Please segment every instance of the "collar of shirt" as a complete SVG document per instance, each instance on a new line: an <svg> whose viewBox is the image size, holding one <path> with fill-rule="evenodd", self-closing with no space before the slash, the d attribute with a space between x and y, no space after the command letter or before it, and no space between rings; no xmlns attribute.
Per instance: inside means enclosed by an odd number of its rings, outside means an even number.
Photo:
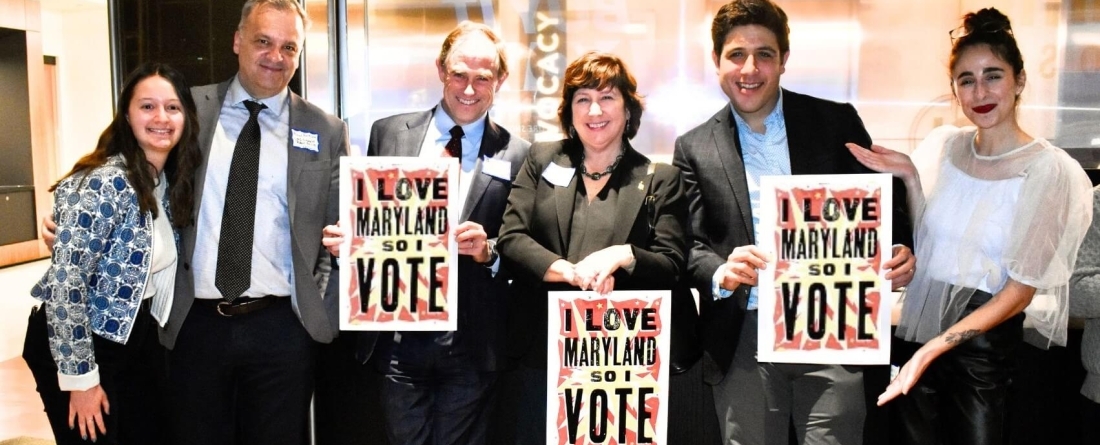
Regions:
<svg viewBox="0 0 1100 445"><path fill-rule="evenodd" d="M740 136L757 136L762 139L770 135L774 135L776 131L780 130L781 126L785 132L785 121L783 113L783 99L782 88L779 91L777 102L771 113L765 117L765 132L763 135L754 132L748 124L736 111L732 102L730 105L730 109L736 123Z"/></svg>
<svg viewBox="0 0 1100 445"><path fill-rule="evenodd" d="M782 90L780 90L778 101L774 109L764 119L765 133L755 133L743 118L737 114L731 103L731 112L736 122L748 189L755 238L759 243L761 239L760 226L760 208L761 202L759 178L766 175L790 175L790 157L783 112ZM753 287L748 294L747 309L752 310L758 309L758 288Z"/></svg>
<svg viewBox="0 0 1100 445"><path fill-rule="evenodd" d="M464 171L472 170L478 158L487 120L485 115L470 124L462 126L464 134L462 141L462 155L461 164ZM456 123L444 110L442 104L436 106L433 116L434 127L439 133L436 139L437 145L442 149L450 139L450 130Z"/></svg>
<svg viewBox="0 0 1100 445"><path fill-rule="evenodd" d="M262 103L267 107L267 111L271 111L276 116L281 116L288 103L289 93L289 88L282 89L279 94L266 98L260 99L251 97L240 83L238 78L234 77L227 92L227 98L228 102L232 107L245 109L243 102L247 100L251 100Z"/></svg>

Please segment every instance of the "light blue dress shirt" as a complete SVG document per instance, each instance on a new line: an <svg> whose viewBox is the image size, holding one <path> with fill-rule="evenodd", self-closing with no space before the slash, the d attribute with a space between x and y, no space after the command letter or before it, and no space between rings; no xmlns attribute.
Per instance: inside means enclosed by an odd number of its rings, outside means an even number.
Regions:
<svg viewBox="0 0 1100 445"><path fill-rule="evenodd" d="M482 117L467 125L462 126L464 134L461 140L462 145L461 168L459 184L459 200L460 206L465 206L472 184L487 121L486 114ZM437 158L445 155L446 151L445 147L451 138L450 129L456 125L455 121L448 115L441 104L435 108L432 120L420 151L420 158ZM500 262L499 258L489 266L494 274L498 271Z"/></svg>
<svg viewBox="0 0 1100 445"><path fill-rule="evenodd" d="M269 98L251 98L235 77L230 85L221 109L210 150L196 229L196 242L193 260L196 298L219 299L223 297L214 284L226 189L232 157L237 139L250 114L242 102L249 99L261 102L267 107L258 114L261 137L250 286L242 296L261 297L267 295L287 296L291 294L292 272L291 238L287 197L287 184L289 121L289 89Z"/></svg>
<svg viewBox="0 0 1100 445"><path fill-rule="evenodd" d="M749 192L752 220L755 240L761 240L760 225L760 177L767 175L791 175L789 150L783 110L782 91L780 93L777 105L765 119L765 133L755 133L743 118L731 107L731 111L736 123ZM717 270L711 284L715 299L728 298L733 292L721 288L719 272ZM758 306L758 288L754 287L749 291L747 310L755 310Z"/></svg>

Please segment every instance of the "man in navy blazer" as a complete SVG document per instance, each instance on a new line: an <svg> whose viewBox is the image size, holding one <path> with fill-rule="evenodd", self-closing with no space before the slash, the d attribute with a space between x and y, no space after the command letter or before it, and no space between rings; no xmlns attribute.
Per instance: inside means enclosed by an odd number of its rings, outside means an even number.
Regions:
<svg viewBox="0 0 1100 445"><path fill-rule="evenodd" d="M511 134L487 117L495 95L508 76L503 43L491 27L467 21L459 24L444 40L436 65L444 96L438 106L426 111L391 116L373 123L368 144L367 156L388 156L434 158L452 156L461 158L460 186L450 188L460 193L460 224L453 229L459 250L458 273L458 330L453 332L357 332L356 358L381 374L381 398L388 439L393 445L448 443L479 444L487 442L488 423L498 371L502 370L507 282L501 272L495 244L512 183L527 154L529 143ZM371 376L363 369L355 386L370 386ZM459 138L462 149L449 153L446 147L453 137ZM362 443L365 439L345 436L331 441Z"/></svg>
<svg viewBox="0 0 1100 445"><path fill-rule="evenodd" d="M237 76L223 83L192 88L200 122L200 144L205 160L196 173L196 223L181 232L175 296L168 322L161 333L162 341L169 349L173 437L176 444L308 444L308 425L316 344L331 342L337 333L336 280L328 280L332 260L321 244L322 227L337 220L339 157L348 153L347 125L288 90L289 81L297 68L309 17L296 0L250 0L245 3L233 46L240 65ZM248 287L239 295L227 295L222 291L219 246L225 230L227 184L234 181L230 171L239 136L251 122L258 123L260 134L251 261L247 279ZM264 104L253 122L249 116L255 103Z"/></svg>
<svg viewBox="0 0 1100 445"><path fill-rule="evenodd" d="M735 0L721 7L712 24L713 58L721 86L731 102L707 121L676 139L673 163L683 171L690 212L689 275L700 294L705 380L712 385L725 444L787 445L789 424L793 421L799 444L861 444L867 411L862 367L797 364L757 363L756 300L757 270L764 268L771 255L754 245L759 214L759 176L766 175L868 173L843 144L851 141L868 147L871 139L853 107L781 89L778 83L789 54L789 30L785 13L770 0ZM908 246L895 245L892 258L884 264L895 287L905 285L916 263ZM904 186L896 179L894 189L894 241L911 245L911 225L906 211Z"/></svg>

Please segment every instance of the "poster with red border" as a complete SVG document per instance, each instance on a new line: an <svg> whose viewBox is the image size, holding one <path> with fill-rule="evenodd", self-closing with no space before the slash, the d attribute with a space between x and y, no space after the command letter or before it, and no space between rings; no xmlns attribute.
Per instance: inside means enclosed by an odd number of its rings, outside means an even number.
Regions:
<svg viewBox="0 0 1100 445"><path fill-rule="evenodd" d="M667 431L671 308L670 291L617 291L603 296L591 291L549 292L547 387L547 443L559 445L572 444L666 444Z"/></svg>
<svg viewBox="0 0 1100 445"><path fill-rule="evenodd" d="M453 331L457 329L457 251L451 231L459 217L458 210L458 160L451 158L426 159L411 157L342 157L340 169L340 212L346 239L340 247L340 329L372 331Z"/></svg>
<svg viewBox="0 0 1100 445"><path fill-rule="evenodd" d="M774 260L759 276L758 361L765 362L836 364L889 364L890 336L891 287L882 264L892 256L892 181L888 174L861 174L857 175L817 175L765 176L761 178L760 246L774 254Z"/></svg>

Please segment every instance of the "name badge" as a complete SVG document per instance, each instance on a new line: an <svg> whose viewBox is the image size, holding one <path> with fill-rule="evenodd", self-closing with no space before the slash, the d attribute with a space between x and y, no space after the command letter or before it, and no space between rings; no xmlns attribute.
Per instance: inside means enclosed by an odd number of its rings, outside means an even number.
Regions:
<svg viewBox="0 0 1100 445"><path fill-rule="evenodd" d="M561 166L555 163L550 163L542 173L542 177L548 180L552 184L559 187L567 187L575 175L575 169Z"/></svg>
<svg viewBox="0 0 1100 445"><path fill-rule="evenodd" d="M493 177L506 181L511 181L511 163L510 161L486 157L483 157L482 168L482 172Z"/></svg>
<svg viewBox="0 0 1100 445"><path fill-rule="evenodd" d="M295 148L305 150L316 153L319 152L319 134L295 129L291 129L292 145Z"/></svg>

